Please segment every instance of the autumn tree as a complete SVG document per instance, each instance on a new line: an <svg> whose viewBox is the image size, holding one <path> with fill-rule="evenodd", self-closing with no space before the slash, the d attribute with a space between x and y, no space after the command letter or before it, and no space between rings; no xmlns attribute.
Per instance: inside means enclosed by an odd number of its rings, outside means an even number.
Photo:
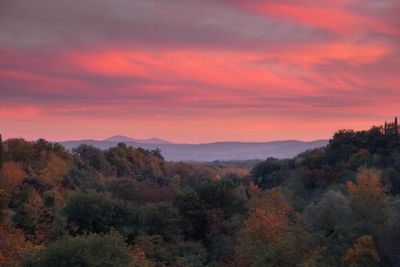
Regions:
<svg viewBox="0 0 400 267"><path fill-rule="evenodd" d="M49 152L42 156L44 160L42 161L42 165L38 169L36 173L38 177L39 181L41 181L45 185L49 187L53 187L57 186L62 182L70 167L69 163L65 161L53 152Z"/></svg>
<svg viewBox="0 0 400 267"><path fill-rule="evenodd" d="M25 210L28 216L30 221L34 226L34 231L35 243L41 244L50 240L54 238L56 234L53 228L54 218L55 220L54 198L51 192L47 192L43 195L34 188L31 188L27 201L25 205Z"/></svg>
<svg viewBox="0 0 400 267"><path fill-rule="evenodd" d="M303 217L291 207L284 196L281 188L277 187L264 192L254 195L251 201L252 209L249 217L241 233L240 242L237 248L237 258L244 266L255 264L259 264L259 266L284 266L293 264L301 261L310 245L308 239L309 237Z"/></svg>
<svg viewBox="0 0 400 267"><path fill-rule="evenodd" d="M347 252L343 259L347 266L354 267L363 267L365 266L376 267L380 266L380 256L378 251L376 247L372 235L363 235L356 239L356 240L352 246Z"/></svg>
<svg viewBox="0 0 400 267"><path fill-rule="evenodd" d="M28 177L37 181L47 187L59 186L64 176L73 163L71 153L67 152L63 146L40 139L35 142L29 142L22 139L8 139L5 144L6 151L5 155L7 161L11 161L19 164L24 171L26 172Z"/></svg>
<svg viewBox="0 0 400 267"><path fill-rule="evenodd" d="M13 193L12 192L17 186L21 184L26 176L26 173L24 172L19 164L11 161L8 161L3 164L2 174L0 177L0 188L1 188L5 190L9 193Z"/></svg>
<svg viewBox="0 0 400 267"><path fill-rule="evenodd" d="M351 181L347 182L347 187L349 194L350 205L360 220L375 223L381 223L385 221L388 216L389 206L388 200L385 191L385 187L381 183L381 179L382 175L380 171L376 169L361 168L357 173L355 182Z"/></svg>
<svg viewBox="0 0 400 267"><path fill-rule="evenodd" d="M19 228L29 235L30 240L36 244L41 244L50 240L51 240L63 232L64 225L60 219L60 215L56 212L54 195L52 191L47 191L43 192L38 188L31 184L25 183L20 188L18 195L14 196L12 204L14 211L12 218L13 223Z"/></svg>
<svg viewBox="0 0 400 267"><path fill-rule="evenodd" d="M34 245L28 241L26 239L22 231L17 229L13 229L10 225L4 223L0 225L0 266L20 266L22 258L29 252L34 248Z"/></svg>
<svg viewBox="0 0 400 267"><path fill-rule="evenodd" d="M251 238L259 239L264 242L269 242L280 236L287 229L288 225L287 217L294 212L286 200L280 188L273 188L266 192L267 193L262 192L254 196L251 201L252 207L252 211L246 225L246 234L250 235Z"/></svg>
<svg viewBox="0 0 400 267"><path fill-rule="evenodd" d="M17 187L22 183L26 176L25 172L21 169L20 165L14 162L9 161L4 163L0 176L0 223L7 213L8 206L12 196L12 194Z"/></svg>

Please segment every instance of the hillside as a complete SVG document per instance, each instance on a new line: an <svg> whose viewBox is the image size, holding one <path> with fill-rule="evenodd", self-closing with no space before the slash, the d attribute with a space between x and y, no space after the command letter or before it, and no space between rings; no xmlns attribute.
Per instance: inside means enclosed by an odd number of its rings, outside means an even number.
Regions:
<svg viewBox="0 0 400 267"><path fill-rule="evenodd" d="M70 151L60 145L42 140L31 142L20 139L7 139L0 146L0 266L78 266L105 266L246 266L399 266L400 210L400 131L396 122L364 131L341 130L335 133L326 146L306 151L290 159L269 158L264 161L192 163L166 161L160 151L130 147L122 143L104 150L85 144ZM236 145L222 143L209 146L232 147Z"/></svg>

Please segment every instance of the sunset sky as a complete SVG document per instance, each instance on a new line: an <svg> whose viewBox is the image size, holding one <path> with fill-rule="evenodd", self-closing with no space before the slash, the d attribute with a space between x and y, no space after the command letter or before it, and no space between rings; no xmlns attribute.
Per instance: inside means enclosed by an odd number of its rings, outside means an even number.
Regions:
<svg viewBox="0 0 400 267"><path fill-rule="evenodd" d="M0 0L0 132L5 137L44 138L55 141L89 138L99 139L118 134L139 138L157 137L176 142L203 142L227 140L260 141L291 139L308 140L329 138L335 130L344 128L365 129L400 115L400 0L259 0Z"/></svg>

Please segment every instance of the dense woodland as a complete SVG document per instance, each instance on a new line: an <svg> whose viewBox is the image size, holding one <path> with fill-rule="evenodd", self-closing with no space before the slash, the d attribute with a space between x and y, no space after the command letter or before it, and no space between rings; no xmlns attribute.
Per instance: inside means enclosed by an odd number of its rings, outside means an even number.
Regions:
<svg viewBox="0 0 400 267"><path fill-rule="evenodd" d="M30 142L20 139L5 139L0 146L0 266L185 266L400 266L400 138L397 122L364 131L341 130L335 133L327 147L305 152L292 159L280 160L270 158L264 161L246 162L216 162L209 164L164 161L161 151L128 147L122 143L105 151L84 144L70 152L58 144L41 140Z"/></svg>

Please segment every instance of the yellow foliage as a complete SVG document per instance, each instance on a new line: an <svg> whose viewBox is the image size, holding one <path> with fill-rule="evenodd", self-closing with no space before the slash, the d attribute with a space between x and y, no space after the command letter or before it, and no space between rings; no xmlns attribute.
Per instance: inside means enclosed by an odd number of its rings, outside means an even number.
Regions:
<svg viewBox="0 0 400 267"><path fill-rule="evenodd" d="M361 168L356 177L356 182L347 182L347 187L349 194L349 198L350 204L355 213L364 221L376 223L381 223L388 217L389 204L385 192L385 188L381 184L381 172L375 169Z"/></svg>
<svg viewBox="0 0 400 267"><path fill-rule="evenodd" d="M348 190L351 198L365 197L378 200L384 196L385 192L385 188L381 184L381 172L375 169L362 168L358 173L356 179L356 183L352 182L351 181L347 183Z"/></svg>
<svg viewBox="0 0 400 267"><path fill-rule="evenodd" d="M264 192L262 192L254 190L254 194L251 199L251 205L255 208L260 208L266 210L273 211L277 211L285 213L289 213L293 210L288 203L284 195L283 196L282 188L278 187L276 187Z"/></svg>

